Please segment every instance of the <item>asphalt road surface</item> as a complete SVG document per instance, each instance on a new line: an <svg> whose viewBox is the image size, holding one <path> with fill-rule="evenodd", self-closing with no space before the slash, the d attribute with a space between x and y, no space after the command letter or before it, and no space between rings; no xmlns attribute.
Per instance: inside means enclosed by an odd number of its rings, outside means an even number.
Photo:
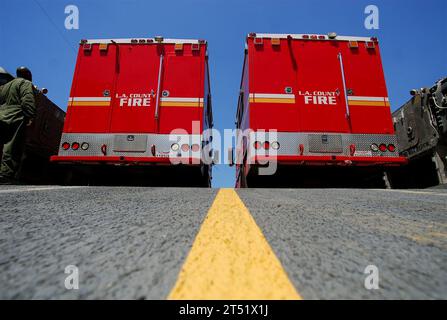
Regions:
<svg viewBox="0 0 447 320"><path fill-rule="evenodd" d="M326 189L306 190L274 189L214 190L210 189L105 187L9 186L0 188L0 299L257 299L447 299L447 189L438 189L405 191ZM375 266L379 289L365 289L366 266ZM77 267L79 289L66 289L66 278L72 274L64 271L69 264Z"/></svg>

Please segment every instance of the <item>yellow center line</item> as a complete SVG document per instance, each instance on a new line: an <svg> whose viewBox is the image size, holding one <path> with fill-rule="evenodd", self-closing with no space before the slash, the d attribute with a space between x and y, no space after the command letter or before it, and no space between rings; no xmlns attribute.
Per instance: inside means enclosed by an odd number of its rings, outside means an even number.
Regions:
<svg viewBox="0 0 447 320"><path fill-rule="evenodd" d="M186 299L196 300L200 299L207 300L245 300L250 299L259 300L280 299L297 300L301 298L289 279L280 262L270 247L262 232L237 194L233 189L220 189L201 227L179 275L176 283L167 299L179 300Z"/></svg>

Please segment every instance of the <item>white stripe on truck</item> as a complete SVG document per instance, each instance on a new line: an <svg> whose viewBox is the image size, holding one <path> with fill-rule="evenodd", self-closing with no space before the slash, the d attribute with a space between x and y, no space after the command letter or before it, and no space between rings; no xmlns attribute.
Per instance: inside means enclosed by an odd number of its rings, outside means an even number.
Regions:
<svg viewBox="0 0 447 320"><path fill-rule="evenodd" d="M292 94L277 94L259 93L250 93L249 97L252 98L277 98L290 99L294 99L296 95Z"/></svg>
<svg viewBox="0 0 447 320"><path fill-rule="evenodd" d="M141 44L139 41L142 40L146 41L142 44L156 44L155 38L124 38L122 39L90 39L86 40L85 44L110 44L113 42L112 41L117 44L131 44L133 40L137 40L139 45L140 44ZM200 42L199 40L195 39L165 39L160 43L167 44L199 44ZM153 41L151 42L147 42L147 40Z"/></svg>
<svg viewBox="0 0 447 320"><path fill-rule="evenodd" d="M107 101L107 102L111 101L111 98L109 97L70 97L69 100L69 102L74 101Z"/></svg>
<svg viewBox="0 0 447 320"><path fill-rule="evenodd" d="M176 97L169 97L171 98L166 97L162 97L161 99L160 97L160 101L169 102L203 102L203 98L194 98Z"/></svg>
<svg viewBox="0 0 447 320"><path fill-rule="evenodd" d="M325 40L332 41L361 41L370 42L372 38L368 37L364 37L344 36L338 36L334 39L329 39L327 35L310 34L276 34L260 33L256 33L256 38L276 38L285 39L289 37L289 36L293 39L304 39L303 37L304 35L307 36L325 36ZM306 40L312 40L310 39L305 39Z"/></svg>
<svg viewBox="0 0 447 320"><path fill-rule="evenodd" d="M381 101L379 102L387 101L385 97L377 97L359 96L348 96L348 100L355 101Z"/></svg>

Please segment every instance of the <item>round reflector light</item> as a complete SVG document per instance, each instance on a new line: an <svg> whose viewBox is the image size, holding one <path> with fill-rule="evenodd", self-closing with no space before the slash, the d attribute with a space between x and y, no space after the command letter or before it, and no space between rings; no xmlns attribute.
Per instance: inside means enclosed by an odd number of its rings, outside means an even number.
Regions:
<svg viewBox="0 0 447 320"><path fill-rule="evenodd" d="M180 147L179 146L177 143L175 143L171 145L171 150L176 151L178 151Z"/></svg>
<svg viewBox="0 0 447 320"><path fill-rule="evenodd" d="M70 148L70 144L68 142L64 142L62 145L62 147L64 150L68 150Z"/></svg>
<svg viewBox="0 0 447 320"><path fill-rule="evenodd" d="M372 144L370 147L372 151L376 152L379 151L379 148L377 144Z"/></svg>
<svg viewBox="0 0 447 320"><path fill-rule="evenodd" d="M198 152L200 149L200 148L199 144L194 144L191 146L191 150L194 152Z"/></svg>
<svg viewBox="0 0 447 320"><path fill-rule="evenodd" d="M89 144L85 142L81 144L81 149L83 150L87 150L89 148Z"/></svg>
<svg viewBox="0 0 447 320"><path fill-rule="evenodd" d="M190 148L191 147L187 144L183 144L181 147L181 148L183 152L188 152Z"/></svg>
<svg viewBox="0 0 447 320"><path fill-rule="evenodd" d="M171 150L174 151L178 151L179 148L180 150L180 145L179 147L178 143L173 143L171 146Z"/></svg>
<svg viewBox="0 0 447 320"><path fill-rule="evenodd" d="M386 152L387 150L387 146L384 144L380 144L379 149L381 152Z"/></svg>
<svg viewBox="0 0 447 320"><path fill-rule="evenodd" d="M261 143L258 141L257 140L254 144L254 148L257 150L261 148Z"/></svg>
<svg viewBox="0 0 447 320"><path fill-rule="evenodd" d="M71 146L73 150L78 150L80 146L80 144L76 142L72 143L72 146Z"/></svg>
<svg viewBox="0 0 447 320"><path fill-rule="evenodd" d="M391 152L393 152L397 149L396 148L394 144L389 144L388 146L388 150Z"/></svg>
<svg viewBox="0 0 447 320"><path fill-rule="evenodd" d="M279 142L275 141L271 143L271 147L275 150L277 150L281 147L280 146Z"/></svg>

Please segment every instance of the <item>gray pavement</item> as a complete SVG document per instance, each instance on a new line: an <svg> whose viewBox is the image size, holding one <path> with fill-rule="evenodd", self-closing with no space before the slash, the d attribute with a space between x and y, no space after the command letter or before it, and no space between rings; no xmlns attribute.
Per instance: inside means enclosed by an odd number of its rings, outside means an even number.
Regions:
<svg viewBox="0 0 447 320"><path fill-rule="evenodd" d="M385 190L286 190L257 189L259 190L239 190L239 194L258 224L283 265L290 278L304 299L447 299L447 194L440 190L389 191ZM365 277L364 270L369 265L376 265L379 271L379 290L366 290L364 284Z"/></svg>
<svg viewBox="0 0 447 320"><path fill-rule="evenodd" d="M178 274L202 221L206 214L217 190L134 188L76 188L27 191L46 187L32 187L19 186L0 188L11 192L0 192L0 299L94 299L98 298L113 299L165 299L174 285ZM67 276L64 272L67 265L76 265L79 269L79 290L65 290L64 281Z"/></svg>
<svg viewBox="0 0 447 320"><path fill-rule="evenodd" d="M179 188L162 188L10 186L0 188L0 299L165 299L171 290L203 220L218 190ZM264 234L303 299L426 299L447 298L447 190L436 189L403 191L371 190L329 190L246 189L237 191ZM80 273L80 290L66 290L64 268L69 265L77 265ZM366 290L364 268L373 264L379 268L379 290Z"/></svg>

